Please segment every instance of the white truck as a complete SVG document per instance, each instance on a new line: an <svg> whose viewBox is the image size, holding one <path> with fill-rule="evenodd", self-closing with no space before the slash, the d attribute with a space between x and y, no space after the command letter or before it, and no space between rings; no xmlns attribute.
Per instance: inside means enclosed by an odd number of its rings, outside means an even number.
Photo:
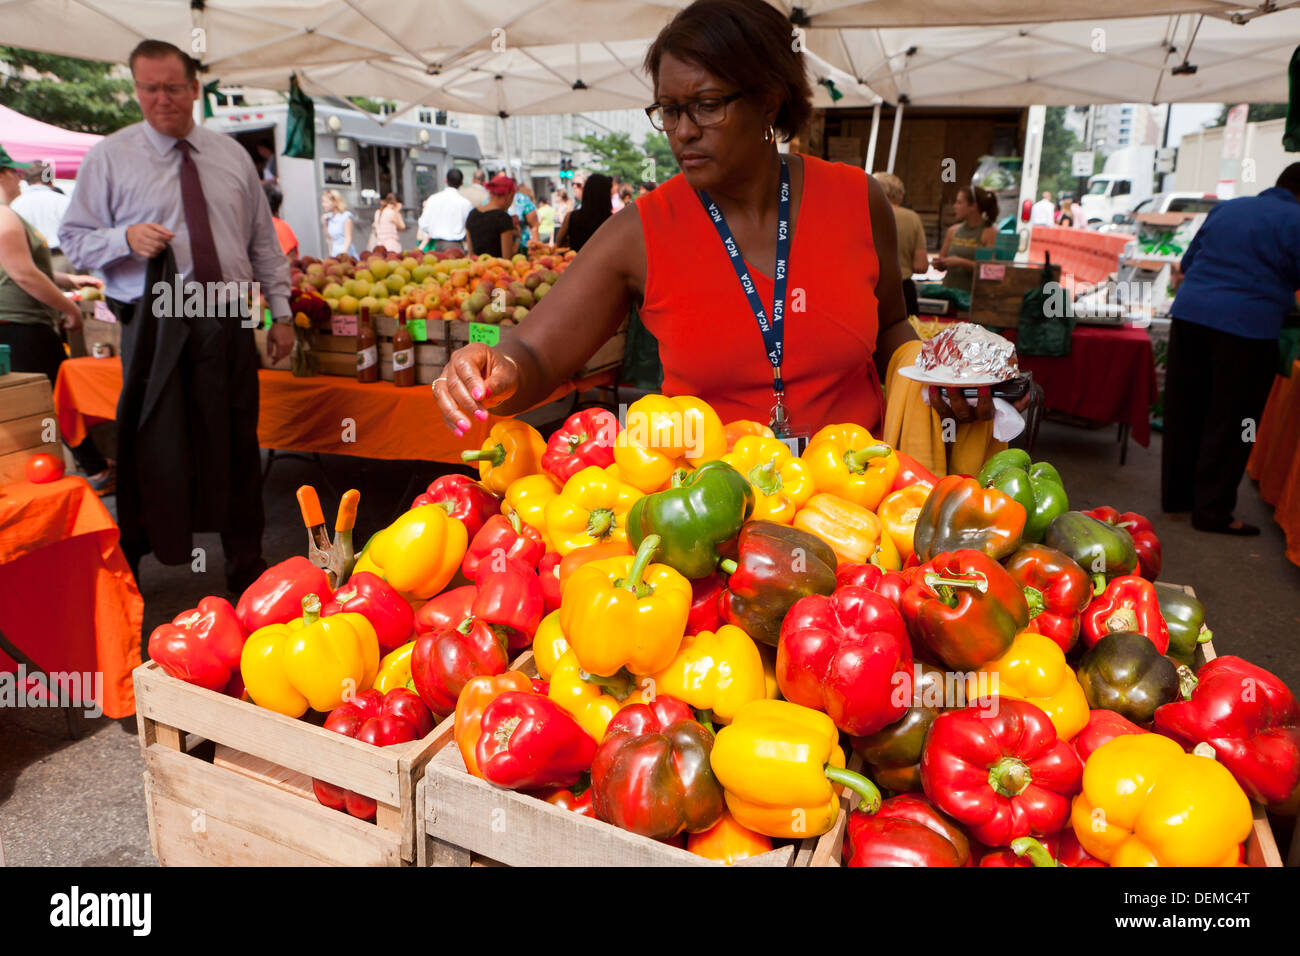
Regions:
<svg viewBox="0 0 1300 956"><path fill-rule="evenodd" d="M1090 178L1087 192L1080 198L1086 224L1093 228L1103 224L1112 223L1116 217L1128 214L1141 202L1156 192L1156 146L1130 146L1118 150L1108 156L1102 172Z"/></svg>

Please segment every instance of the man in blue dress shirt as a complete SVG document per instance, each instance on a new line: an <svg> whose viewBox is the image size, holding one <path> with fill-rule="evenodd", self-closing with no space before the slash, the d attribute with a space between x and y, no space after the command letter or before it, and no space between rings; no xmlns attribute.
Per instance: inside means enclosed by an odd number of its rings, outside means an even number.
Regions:
<svg viewBox="0 0 1300 956"><path fill-rule="evenodd" d="M1166 512L1192 512L1192 525L1199 531L1254 536L1260 529L1233 518L1237 492L1278 363L1278 340L1285 317L1295 306L1295 294L1300 288L1300 162L1285 169L1272 189L1214 206L1180 263L1182 278L1173 306L1166 381L1164 432L1162 451L1162 506Z"/></svg>
<svg viewBox="0 0 1300 956"><path fill-rule="evenodd" d="M118 412L120 446L118 514L124 551L137 573L140 555L152 552L165 564L192 563L192 532L221 531L228 590L237 595L266 568L260 552L263 526L260 455L257 439L257 357L253 329L262 315L259 304L251 311L239 304L257 287L275 319L266 348L272 360L289 353L294 340L289 309L289 274L254 163L237 140L195 125L192 108L200 93L195 62L172 44L148 40L132 51L130 65L144 121L124 128L98 143L83 159L74 196L59 231L59 241L70 261L105 272L107 297L122 320L124 385ZM169 246L184 282L164 273L162 253ZM177 290L160 295L159 279ZM193 307L195 290L207 307Z"/></svg>

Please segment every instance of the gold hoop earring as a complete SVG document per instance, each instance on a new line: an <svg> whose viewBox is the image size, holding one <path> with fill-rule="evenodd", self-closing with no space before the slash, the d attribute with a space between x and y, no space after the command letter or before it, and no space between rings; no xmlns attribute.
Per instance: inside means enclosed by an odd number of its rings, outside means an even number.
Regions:
<svg viewBox="0 0 1300 956"><path fill-rule="evenodd" d="M775 142L776 138L774 127L769 125L764 133L764 143L770 144Z"/></svg>

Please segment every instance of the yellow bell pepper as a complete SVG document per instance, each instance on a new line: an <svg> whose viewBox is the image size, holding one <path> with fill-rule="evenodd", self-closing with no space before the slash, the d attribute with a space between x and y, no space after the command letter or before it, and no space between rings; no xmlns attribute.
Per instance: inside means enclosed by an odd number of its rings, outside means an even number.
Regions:
<svg viewBox="0 0 1300 956"><path fill-rule="evenodd" d="M626 666L633 674L653 674L665 668L675 658L685 632L692 596L691 583L672 567L649 563L660 542L659 535L648 535L634 557L609 558L584 564L573 573L564 587L559 621L584 671L608 678Z"/></svg>
<svg viewBox="0 0 1300 956"><path fill-rule="evenodd" d="M406 687L411 680L411 656L416 642L414 640L389 652L380 662L378 672L372 685L374 689L386 694L390 690Z"/></svg>
<svg viewBox="0 0 1300 956"><path fill-rule="evenodd" d="M1038 633L1021 631L1006 653L967 678L967 700L991 694L1027 701L1042 709L1052 722L1060 740L1070 740L1088 724L1090 716L1089 704L1074 671L1067 663L1063 651L1055 641Z"/></svg>
<svg viewBox="0 0 1300 956"><path fill-rule="evenodd" d="M559 661L569 650L569 643L560 624L560 612L557 610L544 617L535 633L532 647L534 660L539 676L542 680L549 680Z"/></svg>
<svg viewBox="0 0 1300 956"><path fill-rule="evenodd" d="M1185 753L1175 741L1157 734L1122 734L1094 751L1085 765L1081 793L1072 801L1071 824L1081 846L1091 855L1113 866L1236 866L1241 843L1247 839L1253 826L1250 801L1227 769L1211 757Z"/></svg>
<svg viewBox="0 0 1300 956"><path fill-rule="evenodd" d="M904 562L914 554L914 534L917 521L931 490L926 485L914 484L890 493L881 500L876 513L887 534L894 543Z"/></svg>
<svg viewBox="0 0 1300 956"><path fill-rule="evenodd" d="M260 706L295 718L301 716L310 708L320 712L329 712L364 689L371 687L379 670L379 647L375 629L363 615L349 612L320 618L320 597L310 593L303 600L303 617L284 624L274 624L258 629L248 638L241 654L240 671L250 698Z"/></svg>
<svg viewBox="0 0 1300 956"><path fill-rule="evenodd" d="M822 538L831 548L840 562L865 563L875 564L885 570L899 570L902 566L902 560L892 539L884 532L880 519L867 508L831 494L813 495L794 517L793 526Z"/></svg>
<svg viewBox="0 0 1300 956"><path fill-rule="evenodd" d="M866 429L850 424L826 426L814 434L801 457L808 466L817 491L835 495L874 511L883 498L891 489L900 466L897 456L891 447L874 439Z"/></svg>
<svg viewBox="0 0 1300 956"><path fill-rule="evenodd" d="M747 436L739 439L731 451L722 459L746 477L754 490L755 506L751 516L753 520L764 520L790 526L796 513L812 496L815 490L806 465L799 458L795 458L786 444L775 438Z"/></svg>
<svg viewBox="0 0 1300 956"><path fill-rule="evenodd" d="M517 514L522 522L531 526L541 534L549 552L555 549L547 527L546 510L548 503L559 494L559 488L549 473L540 473L517 479L506 490L501 510L503 514Z"/></svg>
<svg viewBox="0 0 1300 956"><path fill-rule="evenodd" d="M354 567L354 572L369 571L378 575L399 591L418 599L427 599L441 592L456 574L467 551L468 537L464 523L450 517L440 505L428 504L408 510L392 524L375 535Z"/></svg>
<svg viewBox="0 0 1300 956"><path fill-rule="evenodd" d="M683 467L694 468L708 461L719 459L726 453L726 438L723 425L714 410L698 398L687 396L672 398L661 395L650 395L637 400L628 408L626 426L615 441L614 456L625 481L647 494L665 487L676 469Z"/></svg>
<svg viewBox="0 0 1300 956"><path fill-rule="evenodd" d="M712 827L707 830L689 835L687 841L687 850L705 858L733 865L738 861L770 851L773 847L771 839L740 825L730 813L724 811L722 818Z"/></svg>
<svg viewBox="0 0 1300 956"><path fill-rule="evenodd" d="M832 828L839 811L839 796L832 781L849 786L861 793L868 813L878 809L881 795L867 779L844 768L844 755L838 744L839 732L827 714L785 701L757 700L743 706L729 725L718 732L711 756L711 765L724 790L728 809L740 825L771 837L802 838L820 835Z"/></svg>
<svg viewBox="0 0 1300 956"><path fill-rule="evenodd" d="M504 494L510 485L517 479L543 471L541 459L546 450L546 442L537 430L525 422L515 419L508 419L495 424L478 452L467 451L462 453L462 459L467 462L478 461L482 483L498 495Z"/></svg>
<svg viewBox="0 0 1300 956"><path fill-rule="evenodd" d="M644 687L637 684L632 676L624 673L612 678L599 678L584 672L574 652L570 650L560 658L549 679L548 697L570 714L598 742L603 740L608 725L618 711L626 706L651 700ZM616 688L619 694L606 693L606 688Z"/></svg>
<svg viewBox="0 0 1300 956"><path fill-rule="evenodd" d="M550 499L546 506L546 525L556 552L566 555L575 550L606 542L627 540L627 512L644 493L633 486L613 479L602 468L591 466L581 470L568 479L559 495Z"/></svg>
<svg viewBox="0 0 1300 956"><path fill-rule="evenodd" d="M685 637L675 658L666 668L652 675L654 692L679 698L699 710L710 711L722 723L729 723L745 703L766 698L766 685L762 660L756 643L740 628L733 625L722 625L716 633L707 631Z"/></svg>

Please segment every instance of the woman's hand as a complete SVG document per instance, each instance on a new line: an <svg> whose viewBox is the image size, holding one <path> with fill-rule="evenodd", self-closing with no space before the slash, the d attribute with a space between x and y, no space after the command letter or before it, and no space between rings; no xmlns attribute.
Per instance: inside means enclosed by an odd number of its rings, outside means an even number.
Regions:
<svg viewBox="0 0 1300 956"><path fill-rule="evenodd" d="M968 424L978 421L987 421L993 418L992 389L986 385L977 389L978 396L976 405L972 407L959 388L942 388L932 385L929 390L930 406L937 411L944 422L952 420L959 424Z"/></svg>
<svg viewBox="0 0 1300 956"><path fill-rule="evenodd" d="M73 288L81 288L91 286L101 289L104 287L103 281L99 278L92 275L78 274L72 274L67 277L71 283Z"/></svg>
<svg viewBox="0 0 1300 956"><path fill-rule="evenodd" d="M447 427L459 438L471 429L472 419L483 421L488 417L486 409L499 404L514 394L519 388L519 369L514 360L481 343L471 343L453 353L440 378L434 382L432 388Z"/></svg>
<svg viewBox="0 0 1300 956"><path fill-rule="evenodd" d="M61 324L63 329L69 332L73 332L82 329L83 325L80 309L76 302L70 299L65 299L66 305L62 308L63 316Z"/></svg>
<svg viewBox="0 0 1300 956"><path fill-rule="evenodd" d="M936 269L942 271L946 271L948 267L947 265L948 259L946 256L939 255L931 258L931 266Z"/></svg>

